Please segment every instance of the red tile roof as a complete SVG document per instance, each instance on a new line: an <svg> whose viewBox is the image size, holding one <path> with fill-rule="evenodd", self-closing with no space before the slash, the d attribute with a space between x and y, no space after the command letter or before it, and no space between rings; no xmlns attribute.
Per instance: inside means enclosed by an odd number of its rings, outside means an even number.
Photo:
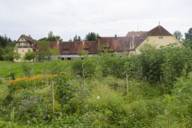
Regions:
<svg viewBox="0 0 192 128"><path fill-rule="evenodd" d="M80 54L81 51L84 50L88 52L88 54L96 54L98 49L97 46L98 46L96 41L76 41L74 42L64 42L60 43L60 47L59 45L60 50L60 54L63 55L76 54Z"/></svg>
<svg viewBox="0 0 192 128"><path fill-rule="evenodd" d="M168 32L165 28L160 25L154 28L148 32L148 36L172 36L172 34Z"/></svg>
<svg viewBox="0 0 192 128"><path fill-rule="evenodd" d="M59 45L61 55L79 54L82 50L84 50L88 52L88 54L95 54L99 52L102 48L106 48L113 52L126 52L133 51L149 36L171 36L171 35L166 29L161 26L158 26L153 29L147 32L143 31L133 32L135 31L130 32L124 37L98 37L97 41L82 41L68 42L64 42Z"/></svg>

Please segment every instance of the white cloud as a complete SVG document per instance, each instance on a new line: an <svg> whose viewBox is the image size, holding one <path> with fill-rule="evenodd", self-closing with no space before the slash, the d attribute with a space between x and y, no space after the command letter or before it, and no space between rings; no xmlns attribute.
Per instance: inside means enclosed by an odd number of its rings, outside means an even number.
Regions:
<svg viewBox="0 0 192 128"><path fill-rule="evenodd" d="M189 27L192 27L192 18L189 13L192 12L192 0L125 0L0 0L0 34L6 34L11 37L15 39L22 33L31 34L35 38L39 38L47 35L48 31L52 30L55 33L59 35L66 40L73 37L76 33L82 36L91 31L94 31L100 33L100 35L108 36L112 36L115 34L122 36L126 34L128 31L137 30L148 30L158 24L160 20L162 25L172 32L176 30L179 30L185 33Z"/></svg>

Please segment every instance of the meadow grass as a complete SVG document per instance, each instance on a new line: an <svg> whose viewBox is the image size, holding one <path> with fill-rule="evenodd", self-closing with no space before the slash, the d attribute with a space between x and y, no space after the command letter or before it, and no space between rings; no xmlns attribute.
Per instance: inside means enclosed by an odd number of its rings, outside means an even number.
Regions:
<svg viewBox="0 0 192 128"><path fill-rule="evenodd" d="M0 61L0 77L4 78L8 77L10 73L14 73L16 77L21 77L25 75L23 71L23 67L26 66L30 67L32 69L32 73L33 75L42 74L46 73L50 71L54 72L54 71L58 70L62 71L63 70L70 65L67 64L71 62L65 61L49 61L34 63L26 63L28 62L17 63L4 61Z"/></svg>

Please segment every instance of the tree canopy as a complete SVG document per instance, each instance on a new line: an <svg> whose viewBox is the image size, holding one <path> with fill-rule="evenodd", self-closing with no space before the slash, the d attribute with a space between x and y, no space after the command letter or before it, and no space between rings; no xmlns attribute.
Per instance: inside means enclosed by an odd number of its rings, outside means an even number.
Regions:
<svg viewBox="0 0 192 128"><path fill-rule="evenodd" d="M55 34L51 31L50 31L47 36L48 37L45 37L38 40L41 41L51 41L62 40L60 36L54 35Z"/></svg>
<svg viewBox="0 0 192 128"><path fill-rule="evenodd" d="M5 47L9 45L12 41L11 39L6 36L1 36L0 34L0 47Z"/></svg>
<svg viewBox="0 0 192 128"><path fill-rule="evenodd" d="M192 41L192 28L190 28L186 34L185 32L185 39L191 41Z"/></svg>
<svg viewBox="0 0 192 128"><path fill-rule="evenodd" d="M182 33L180 31L176 31L175 30L174 35L176 38L176 39L180 41L182 38Z"/></svg>
<svg viewBox="0 0 192 128"><path fill-rule="evenodd" d="M185 32L185 39L184 44L187 48L188 47L192 48L192 28L190 28L186 34Z"/></svg>
<svg viewBox="0 0 192 128"><path fill-rule="evenodd" d="M85 38L87 41L96 41L99 36L100 35L94 32L91 32L87 34Z"/></svg>
<svg viewBox="0 0 192 128"><path fill-rule="evenodd" d="M73 39L73 41L81 41L81 37L77 35L75 35Z"/></svg>

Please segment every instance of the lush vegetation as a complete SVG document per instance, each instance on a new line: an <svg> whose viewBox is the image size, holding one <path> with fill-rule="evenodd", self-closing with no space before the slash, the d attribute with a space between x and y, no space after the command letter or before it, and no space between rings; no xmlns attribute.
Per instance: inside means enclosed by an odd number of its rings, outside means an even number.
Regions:
<svg viewBox="0 0 192 128"><path fill-rule="evenodd" d="M184 45L180 47L169 46L159 49L155 49L150 46L146 46L141 50L141 54L133 55L106 53L105 52L93 57L87 57L86 54L81 54L83 59L79 59L70 61L43 61L46 56L55 52L49 49L47 42L60 38L54 36L51 31L48 37L43 39L39 40L40 50L37 54L31 53L26 54L25 59L28 60L35 59L35 55L43 62L29 63L15 63L11 62L16 55L13 51L14 46L9 38L5 37L0 37L0 60L5 60L0 62L0 127L5 128L191 128L192 126L192 37L192 28L185 35L185 40L182 41L180 32L174 33L177 37ZM93 39L90 33L91 39L89 40L95 40L96 35Z"/></svg>
<svg viewBox="0 0 192 128"><path fill-rule="evenodd" d="M13 59L18 57L18 55L14 52L14 48L15 42L11 40L11 39L6 36L1 36L0 34L0 61L5 60L9 61L13 61Z"/></svg>
<svg viewBox="0 0 192 128"><path fill-rule="evenodd" d="M69 127L78 128L84 127L99 128L192 128L192 83L192 49L184 47L177 48L175 47L168 47L157 50L147 45L139 55L130 55L132 56L103 53L95 57L88 58L85 56L84 60L62 61L57 61L37 63L22 63L0 62L0 75L1 79L0 86L0 127L9 128L53 128Z"/></svg>

